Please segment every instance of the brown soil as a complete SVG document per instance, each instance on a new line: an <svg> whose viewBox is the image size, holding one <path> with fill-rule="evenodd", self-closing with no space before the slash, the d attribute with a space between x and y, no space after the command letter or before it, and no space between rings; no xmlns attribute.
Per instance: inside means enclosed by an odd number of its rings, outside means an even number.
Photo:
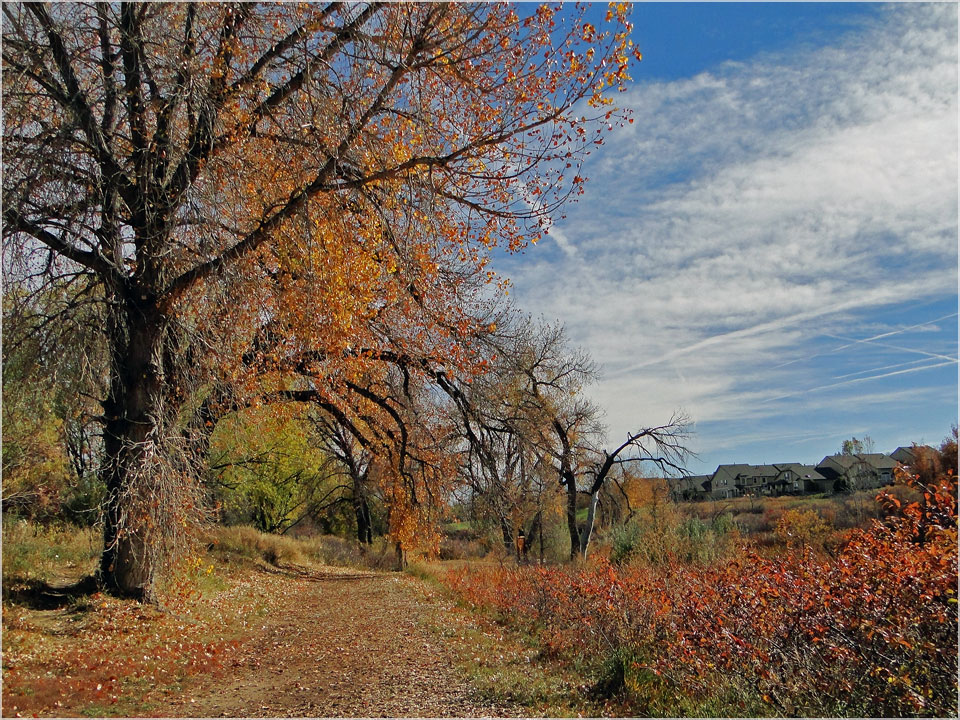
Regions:
<svg viewBox="0 0 960 720"><path fill-rule="evenodd" d="M157 689L143 698L151 713L162 716L226 717L345 716L362 717L447 716L516 716L520 708L492 705L481 700L475 688L456 671L457 648L440 639L434 628L464 622L445 601L412 576L329 569L290 572L288 591L222 671L190 678L176 691Z"/></svg>

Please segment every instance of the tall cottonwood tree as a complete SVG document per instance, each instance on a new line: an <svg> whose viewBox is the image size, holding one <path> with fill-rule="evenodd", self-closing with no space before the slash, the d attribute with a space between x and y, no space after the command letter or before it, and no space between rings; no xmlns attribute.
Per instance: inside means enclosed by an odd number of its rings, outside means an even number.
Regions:
<svg viewBox="0 0 960 720"><path fill-rule="evenodd" d="M650 426L628 433L624 441L612 448L605 447L601 409L586 395L586 388L598 378L596 366L585 350L571 348L562 325L538 322L501 309L498 328L482 340L492 348L495 359L480 376L467 383L440 382L454 400L455 418L465 445L463 469L474 492L481 497L499 518L507 545L522 526L513 516L527 504L542 511L544 497L550 494L538 481L545 475L551 478L547 487L562 488L567 527L570 539L570 560L587 554L601 491L620 469L645 463L655 465L662 473L684 472L683 463L688 455L689 421L683 413L676 413L662 426ZM577 521L583 497L589 500L586 523ZM534 526L538 529L543 516L537 512Z"/></svg>
<svg viewBox="0 0 960 720"><path fill-rule="evenodd" d="M155 539L190 502L170 490L188 483L193 466L183 459L176 426L188 402L211 376L236 385L231 395L290 389L293 366L306 387L332 404L348 379L385 360L379 343L388 338L391 357L434 356L453 364L465 361L474 324L463 308L464 279L483 277L490 246L519 247L543 233L551 212L582 187L578 164L597 137L583 113L610 121L603 92L622 86L630 61L629 28L621 5L608 12L609 32L601 33L576 13L541 7L522 20L507 5L369 4L137 3L3 4L3 265L8 282L54 283L79 274L91 278L102 308L102 339L109 361L104 369L102 477L107 489L102 580L115 591L149 595L158 566Z"/></svg>
<svg viewBox="0 0 960 720"><path fill-rule="evenodd" d="M570 543L570 559L586 555L592 535L600 493L616 469L648 463L657 466L661 472L685 472L683 464L690 452L686 444L689 438L689 421L683 413L675 413L664 425L643 427L628 433L623 441L611 449L604 445L605 430L599 408L584 394L584 388L596 380L597 371L592 360L584 350L570 348L562 325L529 325L521 333L521 342L514 361L526 379L524 403L528 417L538 419L530 426L538 429L537 446L548 460L566 496L565 511ZM589 501L586 521L581 525L578 520L579 498L585 495Z"/></svg>
<svg viewBox="0 0 960 720"><path fill-rule="evenodd" d="M536 425L541 421L541 414L533 411L527 392L527 379L518 363L516 338L505 337L502 330L489 338L497 347L496 358L484 372L459 388L453 410L462 440L460 470L470 491L471 505L476 516L498 524L505 547L511 552L517 546L518 536L523 534L528 542L542 532L544 510L555 503L558 488L541 445L542 429Z"/></svg>
<svg viewBox="0 0 960 720"><path fill-rule="evenodd" d="M529 397L524 361L524 353L531 325L505 304L494 313L497 321L489 326L495 329L483 338L492 360L481 373L463 382L440 381L451 398L451 421L456 426L460 444L460 474L469 493L470 506L475 519L497 525L508 553L516 549L520 560L519 536L524 536L527 541L543 531L543 514L555 498L553 472L543 446L542 414Z"/></svg>

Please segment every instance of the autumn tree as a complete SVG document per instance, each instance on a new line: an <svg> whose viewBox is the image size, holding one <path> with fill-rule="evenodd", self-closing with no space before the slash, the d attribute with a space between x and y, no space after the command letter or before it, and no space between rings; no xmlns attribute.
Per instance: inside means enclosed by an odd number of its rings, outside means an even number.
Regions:
<svg viewBox="0 0 960 720"><path fill-rule="evenodd" d="M460 474L467 489L474 519L482 524L496 527L508 552L516 552L519 559L529 548L529 543L542 534L545 509L553 505L557 489L552 473L538 444L541 433L537 425L541 417L531 413L525 389L527 379L518 360L519 348L529 324L518 320L516 312L505 303L490 307L488 314L490 332L481 339L491 360L468 382L452 383L445 386L451 398L451 420L457 427L460 439ZM519 537L525 537L525 543L521 549Z"/></svg>
<svg viewBox="0 0 960 720"><path fill-rule="evenodd" d="M914 459L909 466L908 473L922 484L928 484L932 482L938 477L948 473L957 474L957 426L953 426L951 434L945 437L938 449L914 444L912 448Z"/></svg>
<svg viewBox="0 0 960 720"><path fill-rule="evenodd" d="M286 390L309 390L331 406L354 401L346 381L398 358L431 358L464 373L470 371L471 289L478 279L495 279L487 268L489 247L519 248L543 234L555 209L583 187L578 165L599 136L590 121L614 121L605 92L622 87L632 57L624 7L611 8L604 33L583 20L583 12L539 7L522 20L508 5L149 3L3 5L3 233L7 282L55 285L82 276L102 309L102 452L100 470L107 492L101 577L107 588L149 596L169 537L191 506L192 466L182 415L214 382L234 404Z"/></svg>
<svg viewBox="0 0 960 720"><path fill-rule="evenodd" d="M285 388L254 397L262 403L233 408L217 421L208 447L207 474L220 516L231 522L250 522L265 532L286 532L309 518L327 532L341 532L355 520L357 539L361 544L371 544L375 529L381 535L385 524L401 558L410 550L428 550L437 545L436 526L454 474L452 449L447 446L451 435L445 421L445 395L434 392L424 380L393 367L392 372L367 374L344 382L354 397L350 405L325 399L313 388ZM217 411L210 410L206 400L201 416L224 411L222 396Z"/></svg>
<svg viewBox="0 0 960 720"><path fill-rule="evenodd" d="M412 550L434 553L439 549L439 526L456 475L455 444L456 440L446 409L448 398L430 382L443 373L422 360L428 370L421 374L410 373L407 359L399 359L390 372L366 375L346 383L360 402L351 408L318 400L312 390L295 394L310 398L315 442L329 457L328 469L335 468L341 478L339 502L351 502L355 513L358 541L369 544L372 540L374 525L374 508L378 506L397 553L398 566L403 567L407 553Z"/></svg>
<svg viewBox="0 0 960 720"><path fill-rule="evenodd" d="M597 377L596 367L586 351L571 348L562 327L507 314L500 317L503 327L486 340L496 349L496 359L485 376L473 380L467 388L450 390L457 403L463 434L468 443L466 469L475 490L505 508L518 508L518 498L530 493L532 479L550 476L549 485L563 490L571 559L587 553L602 489L626 467L650 463L663 472L683 472L682 464L688 454L689 421L681 414L675 414L666 424L629 433L624 441L611 449L604 447L605 433L601 411L586 395L586 389ZM520 529L501 512L505 543ZM577 516L584 497L587 501L587 521L581 525ZM542 512L545 491L538 485L538 507Z"/></svg>
<svg viewBox="0 0 960 720"><path fill-rule="evenodd" d="M524 372L528 380L529 402L542 417L541 427L549 429L541 438L542 447L550 458L555 472L566 494L566 517L571 546L569 557L586 556L592 535L600 493L616 469L650 463L663 472L684 472L683 463L690 452L686 445L689 438L689 420L683 413L675 413L664 425L645 427L628 433L623 441L611 449L604 445L605 431L598 408L581 393L584 387L595 380L597 373L592 361L583 350L569 350L563 327L544 325L529 334L529 343L522 353ZM579 499L582 495L588 497L587 516L582 526L578 520Z"/></svg>

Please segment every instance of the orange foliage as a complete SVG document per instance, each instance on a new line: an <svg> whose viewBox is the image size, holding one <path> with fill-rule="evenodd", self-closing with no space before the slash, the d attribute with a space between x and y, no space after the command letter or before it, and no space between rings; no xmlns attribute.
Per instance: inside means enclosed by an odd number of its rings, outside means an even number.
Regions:
<svg viewBox="0 0 960 720"><path fill-rule="evenodd" d="M776 523L775 534L784 544L794 547L799 546L807 546L814 547L822 544L831 532L831 528L814 509L791 509L785 511Z"/></svg>
<svg viewBox="0 0 960 720"><path fill-rule="evenodd" d="M655 503L667 502L670 497L669 485L664 478L650 477L652 478L637 477L626 471L625 477L620 484L632 507L638 508Z"/></svg>
<svg viewBox="0 0 960 720"><path fill-rule="evenodd" d="M611 8L607 32L581 31L583 8L567 13L570 31L557 43L558 8L542 7L522 23L508 5L489 5L481 10L433 5L385 5L369 24L378 31L371 43L405 60L399 65L381 59L381 49L360 48L370 59L338 66L329 94L307 95L302 102L280 106L259 121L272 131L248 134L259 95L238 94L222 122L237 134L204 169L204 182L218 189L216 201L247 238L307 188L302 210L274 224L255 250L235 260L237 270L209 283L183 284L176 310L209 307L202 323L224 339L205 360L212 372L234 387L230 402L246 397L256 404L308 383L318 401L337 407L361 433L380 426L392 440L398 436L396 419L384 405L357 393L358 385L402 413L393 360L403 359L424 393L420 362L468 377L486 366L475 339L494 328L477 308L486 284L503 282L489 269L490 251L499 246L515 252L547 232L550 212L582 189L582 178L569 178L601 134L587 136L584 117L572 111L581 98L598 107L610 103L604 92L626 82L630 46L626 7ZM389 507L391 536L405 547L435 548L440 540L424 498L443 496L451 472L440 447L420 445L418 468L411 470L397 448L380 447L377 478ZM277 26L271 34L281 36L316 16L317 38L328 40L324 7L279 5L267 8L261 22ZM234 64L241 67L264 50L254 45L237 48ZM622 123L622 115L607 109L605 119ZM298 149L300 140L328 159ZM418 417L410 426L430 427L431 422Z"/></svg>
<svg viewBox="0 0 960 720"><path fill-rule="evenodd" d="M908 714L955 716L957 709L957 481L951 473L924 487L922 501L905 505L883 492L879 498L898 511L884 522L852 531L834 558L801 548L776 558L763 558L745 548L742 556L716 567L703 569L672 563L660 569L637 565L618 569L602 561L580 570L554 568L474 570L451 574L445 581L473 604L491 609L539 634L545 647L555 653L607 657L613 654L633 658L632 670L652 672L664 687L705 696L733 687L757 699L772 714L893 716Z"/></svg>
<svg viewBox="0 0 960 720"><path fill-rule="evenodd" d="M104 289L106 365L94 372L112 381L106 389L105 468L111 468L105 567L124 591L141 592L153 570L131 559L150 533L115 489L133 487L161 475L165 464L179 468L181 458L168 440L186 405L214 386L228 408L309 398L360 434L366 431L396 441L385 477L390 496L409 506L396 512L398 536L411 536L407 519L427 494L420 485L440 475L435 457L419 457L415 471L406 468L399 388L431 380L431 371L469 377L486 362L475 341L489 327L490 283L505 285L489 267L492 249L518 250L546 234L555 211L583 191L582 162L607 131L627 116L610 108L610 91L623 90L634 59L627 5L611 5L603 29L585 23L586 7L542 6L522 21L509 3L281 3L83 4L11 4L3 41L21 52L4 54L4 239L23 268L46 267L54 284L70 273L88 274ZM165 528L175 509L165 502L156 525ZM114 526L122 516L135 518L127 535Z"/></svg>

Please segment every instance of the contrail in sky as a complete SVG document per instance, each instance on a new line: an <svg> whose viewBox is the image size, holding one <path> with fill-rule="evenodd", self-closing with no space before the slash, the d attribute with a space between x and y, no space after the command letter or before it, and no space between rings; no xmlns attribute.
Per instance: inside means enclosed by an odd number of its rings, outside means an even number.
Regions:
<svg viewBox="0 0 960 720"><path fill-rule="evenodd" d="M823 385L794 392L786 393L759 401L759 405L777 400L804 394L820 390L877 379L927 370L947 366L953 364L957 364L957 359L952 358L948 358L948 362L944 362L870 376L861 378L856 378L840 382Z"/></svg>

